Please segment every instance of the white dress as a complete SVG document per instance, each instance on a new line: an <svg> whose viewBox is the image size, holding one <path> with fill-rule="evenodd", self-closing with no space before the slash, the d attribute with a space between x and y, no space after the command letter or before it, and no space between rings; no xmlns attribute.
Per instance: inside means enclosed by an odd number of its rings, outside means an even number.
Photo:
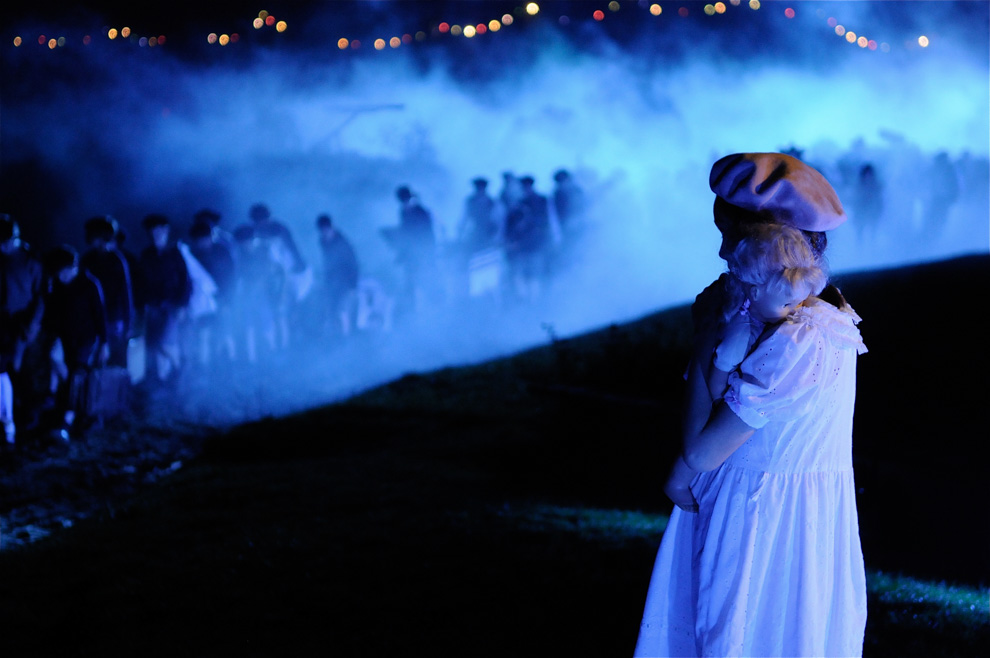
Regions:
<svg viewBox="0 0 990 658"><path fill-rule="evenodd" d="M699 474L690 486L699 504L699 514L686 513L675 507L662 539L649 588L635 654L637 658L676 656L862 656L866 614L866 589L852 466L852 430L857 355L866 351L856 325L860 319L848 305L839 308L812 298L758 345L730 378L725 400L729 407L757 432L717 469Z"/></svg>

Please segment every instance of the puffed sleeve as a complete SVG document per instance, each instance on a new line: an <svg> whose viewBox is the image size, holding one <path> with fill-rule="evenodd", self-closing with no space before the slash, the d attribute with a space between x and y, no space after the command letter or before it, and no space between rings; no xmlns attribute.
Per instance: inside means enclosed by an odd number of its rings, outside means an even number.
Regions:
<svg viewBox="0 0 990 658"><path fill-rule="evenodd" d="M730 375L725 401L735 414L747 424L758 430L771 421L786 421L801 417L813 409L816 389L818 385L822 355L826 340L817 327L799 321L787 320L759 344L740 366L738 371Z"/></svg>

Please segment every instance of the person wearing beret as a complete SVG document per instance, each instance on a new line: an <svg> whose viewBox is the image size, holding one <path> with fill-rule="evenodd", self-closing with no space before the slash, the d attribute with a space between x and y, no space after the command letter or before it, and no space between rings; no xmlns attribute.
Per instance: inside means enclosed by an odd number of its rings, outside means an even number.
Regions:
<svg viewBox="0 0 990 658"><path fill-rule="evenodd" d="M857 355L867 352L856 325L861 319L832 285L805 300L786 317L764 331L729 377L724 395L713 396L705 377L712 359L713 316L725 291L723 278L709 286L695 305L696 343L688 370L682 430L682 450L669 474L663 490L675 505L661 541L649 587L634 654L638 658L666 656L862 656L866 617L866 588L852 465L852 428ZM754 240L753 225L770 223L800 229L820 259L825 247L824 234L846 220L835 190L820 173L794 157L778 153L739 153L719 159L710 170L710 186L715 195L715 221L723 236L723 258L741 239Z"/></svg>

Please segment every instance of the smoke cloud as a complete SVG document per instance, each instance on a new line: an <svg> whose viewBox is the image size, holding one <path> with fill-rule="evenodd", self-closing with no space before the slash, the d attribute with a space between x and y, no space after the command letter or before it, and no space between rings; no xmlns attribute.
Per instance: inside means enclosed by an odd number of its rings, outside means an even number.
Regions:
<svg viewBox="0 0 990 658"><path fill-rule="evenodd" d="M19 217L25 236L40 249L61 242L82 244L82 220L96 214L114 214L129 233L132 250L145 246L139 218L154 211L168 214L181 237L199 208L216 208L228 230L247 220L248 207L262 201L290 227L307 261L319 268L314 218L326 212L355 244L364 273L394 290L399 273L379 229L398 224L395 187L408 184L432 212L441 244L452 240L473 177L486 176L497 193L502 171L534 175L537 189L547 195L556 169L570 169L590 200L589 237L580 263L540 307L490 333L450 324L442 332L410 331L371 377L384 378L410 370L483 359L547 339L548 327L562 337L688 301L722 270L707 178L712 161L730 152L796 150L835 184L852 219L831 236L830 257L834 272L878 268L988 250L989 71L987 3L957 2L801 2L787 19L783 3L766 2L759 11L732 5L724 16L703 16L703 3L684 3L690 16L678 17L678 5L663 2L661 16L650 15L647 3L628 2L600 23L589 18L595 2L546 3L538 16L472 39L430 32L445 10L479 23L513 11L513 3L359 3L318 3L293 23L283 39L244 31L240 42L224 48L177 37L154 49L96 39L49 52L30 41L46 27L27 20L18 26L28 44L15 49L4 31L2 117L2 209ZM864 164L874 165L882 191L882 207L867 217L860 204L858 174ZM423 29L424 41L375 52L371 40ZM828 18L877 41L877 49L857 47L837 35ZM951 164L957 195L939 195L951 184L935 170L941 152ZM362 48L340 51L338 37L362 38ZM66 24L69 35L83 28Z"/></svg>

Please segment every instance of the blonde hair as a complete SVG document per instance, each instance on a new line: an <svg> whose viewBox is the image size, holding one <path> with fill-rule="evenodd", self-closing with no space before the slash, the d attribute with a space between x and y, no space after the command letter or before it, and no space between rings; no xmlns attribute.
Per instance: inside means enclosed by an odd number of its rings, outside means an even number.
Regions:
<svg viewBox="0 0 990 658"><path fill-rule="evenodd" d="M807 286L811 295L818 295L829 282L824 260L814 249L806 237L800 230L782 224L759 224L747 228L746 234L739 242L727 260L729 272L726 300L722 315L727 319L737 312L747 297L746 292L750 285L756 285L775 292L803 285Z"/></svg>

